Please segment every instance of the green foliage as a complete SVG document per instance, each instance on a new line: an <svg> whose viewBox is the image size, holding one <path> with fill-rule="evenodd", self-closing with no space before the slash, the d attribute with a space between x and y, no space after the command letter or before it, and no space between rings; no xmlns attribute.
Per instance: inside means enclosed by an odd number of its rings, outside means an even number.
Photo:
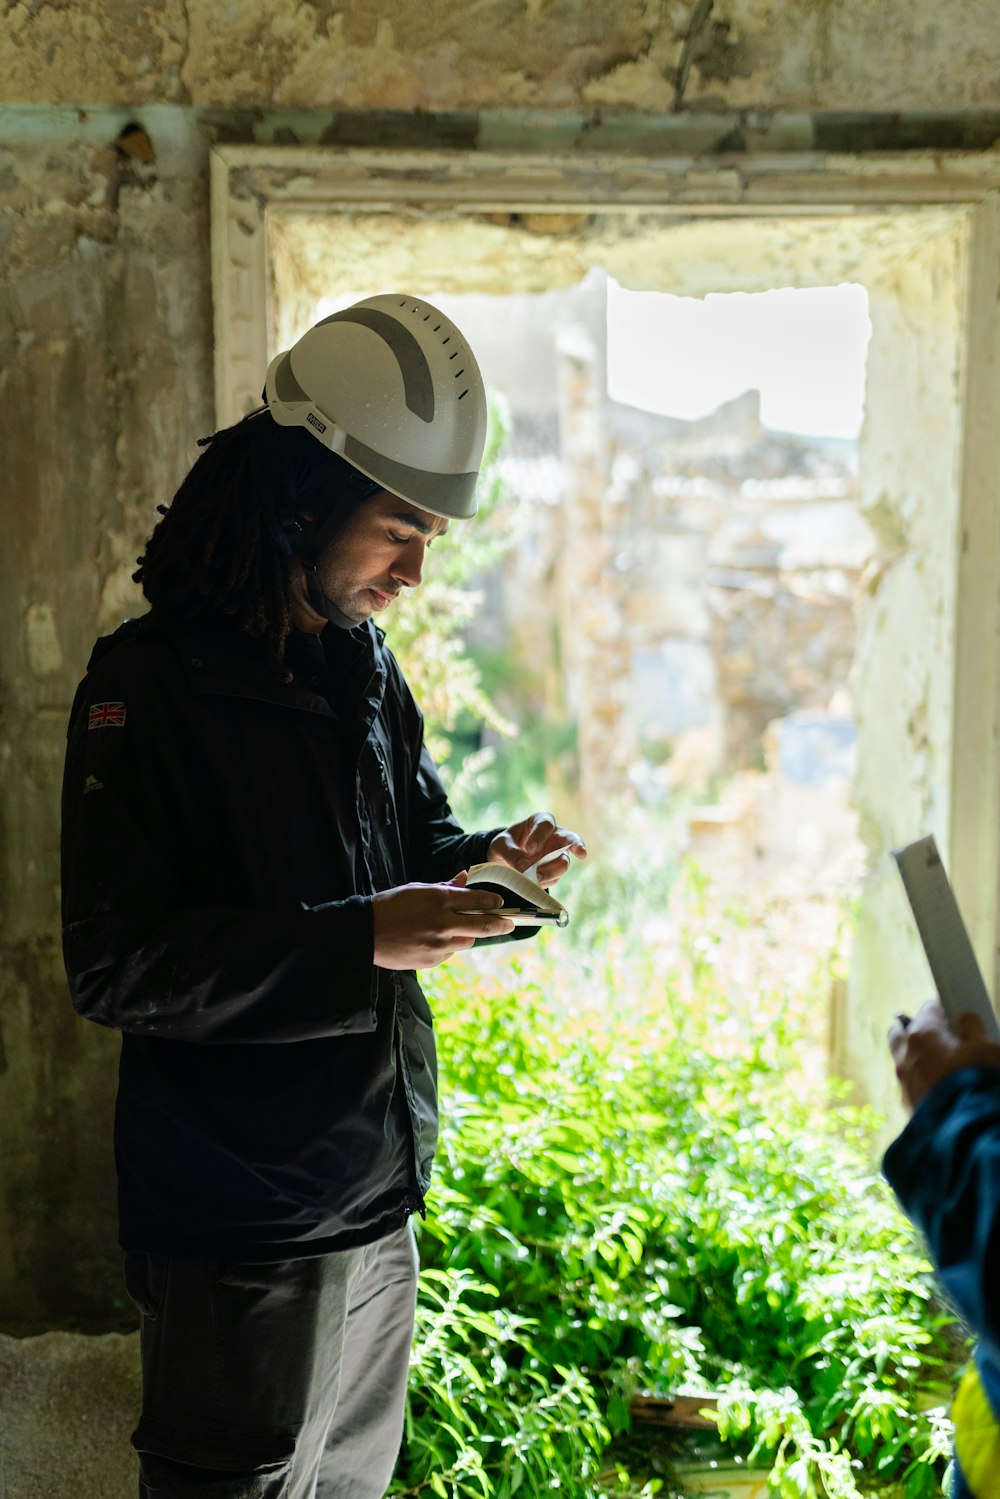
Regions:
<svg viewBox="0 0 1000 1499"><path fill-rule="evenodd" d="M388 644L395 653L425 717L428 744L437 759L444 761L450 747L445 733L465 717L505 735L513 730L483 687L481 673L466 648L462 633L478 610L481 596L468 586L469 580L480 574L512 544L516 521L516 508L500 477L498 462L509 426L502 399L491 395L486 446L478 487L479 511L474 521L451 522L448 533L434 542L421 587L401 598L385 625Z"/></svg>
<svg viewBox="0 0 1000 1499"><path fill-rule="evenodd" d="M461 721L451 739L446 769L449 773L450 801L461 823L467 827L489 827L508 824L524 816L527 810L546 808L553 802L552 781L575 782L577 734L576 724L556 722L533 714L522 702L517 712L518 730L484 751L479 750L480 725L469 718ZM475 652L472 658L482 672L482 658ZM496 701L496 693L487 685L490 701Z"/></svg>
<svg viewBox="0 0 1000 1499"><path fill-rule="evenodd" d="M438 1019L444 1117L436 1182L421 1237L423 1268L404 1450L391 1493L453 1499L532 1499L552 1489L571 1499L648 1499L664 1490L659 1478L631 1477L620 1455L636 1388L666 1395L682 1387L721 1392L717 1429L732 1450L767 1467L776 1496L845 1499L886 1488L906 1499L936 1494L951 1435L946 1414L958 1339L935 1298L930 1270L873 1165L872 1120L806 1085L795 1065L823 996L724 993L715 959L727 933L748 921L738 910L710 920L695 870L681 862L673 826L623 814L619 849L574 875L573 928L521 948L491 949L426 976ZM464 768L454 799L471 823L505 821L547 801L551 767L573 762L573 730L525 720L501 753L477 752L481 725L512 735L495 701L517 701L507 657L470 656L461 637L480 600L467 586L512 542L515 510L496 469L506 423L493 403L478 522L437 543L426 582L391 622L390 640L425 711L432 751ZM693 926L668 968L643 959L647 928L679 887L692 896Z"/></svg>
<svg viewBox="0 0 1000 1499"><path fill-rule="evenodd" d="M520 948L492 949L426 975L437 1018L444 1104L443 1136L429 1213L420 1235L424 1270L406 1442L392 1493L458 1499L558 1491L571 1499L657 1492L658 1479L642 1489L608 1453L614 1435L628 1429L630 1398L638 1386L663 1395L684 1386L723 1392L718 1429L734 1450L770 1464L775 1494L847 1499L891 1480L908 1499L934 1494L949 1440L946 1417L954 1335L934 1296L929 1269L872 1163L871 1119L807 1088L793 1066L804 1036L800 1017L820 997L734 999L720 991L710 949L722 934L697 931L669 973L609 962L607 946L567 963L560 933Z"/></svg>
<svg viewBox="0 0 1000 1499"><path fill-rule="evenodd" d="M562 939L583 955L593 954L598 961L604 953L616 960L618 947L623 943L642 944L642 933L650 920L662 914L682 874L689 885L697 878L693 865L685 863L681 848L693 800L687 793L678 792L667 809L653 813L645 806L621 806L615 813L616 836L611 857L598 855L574 869L572 884L572 923ZM612 991L615 983L611 976L606 979Z"/></svg>

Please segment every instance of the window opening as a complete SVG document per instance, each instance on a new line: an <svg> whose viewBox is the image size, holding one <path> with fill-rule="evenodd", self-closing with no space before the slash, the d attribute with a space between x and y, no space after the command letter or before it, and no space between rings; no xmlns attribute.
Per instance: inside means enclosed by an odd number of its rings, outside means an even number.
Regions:
<svg viewBox="0 0 1000 1499"><path fill-rule="evenodd" d="M442 284L422 291L456 319L476 352L506 430L498 465L518 539L473 583L483 602L463 634L506 723L479 723L467 714L450 739L450 777L460 809L474 826L508 820L530 804L578 807L577 820L613 858L604 815L673 842L669 861L694 860L720 909L745 911L724 953L737 991L752 994L765 984L812 986L816 969L843 941L845 907L861 876L864 858L850 792L857 743L850 683L855 631L853 605L860 577L878 548L859 506L858 457L870 323L866 290L859 283L687 296L631 291L597 268L568 289L501 295L455 293ZM303 326L381 288L360 283L302 308ZM815 1014L813 1067L824 1070L842 996L833 995L833 1015ZM649 916L644 936L652 947L668 950L677 932L667 903ZM580 492L573 442L582 442L599 474L593 507ZM608 615L599 642L590 637L584 615L598 604ZM575 574L578 560L591 574L587 588Z"/></svg>

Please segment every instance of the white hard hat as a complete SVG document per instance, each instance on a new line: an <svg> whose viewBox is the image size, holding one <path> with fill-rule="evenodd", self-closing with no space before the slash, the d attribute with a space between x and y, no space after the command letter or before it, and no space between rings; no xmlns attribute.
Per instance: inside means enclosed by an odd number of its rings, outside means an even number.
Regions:
<svg viewBox="0 0 1000 1499"><path fill-rule="evenodd" d="M399 294L377 294L323 319L269 364L263 393L274 420L285 426L300 425L382 487L426 511L450 519L471 518L477 507L475 488L486 436L486 395L478 365L462 335L447 315L420 299Z"/></svg>

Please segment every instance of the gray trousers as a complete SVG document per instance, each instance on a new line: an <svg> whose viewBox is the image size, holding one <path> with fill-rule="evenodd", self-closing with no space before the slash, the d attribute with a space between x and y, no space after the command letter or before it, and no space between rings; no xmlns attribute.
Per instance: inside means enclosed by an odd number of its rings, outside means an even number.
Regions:
<svg viewBox="0 0 1000 1499"><path fill-rule="evenodd" d="M125 1266L127 1290L141 1311L143 1414L132 1440L141 1461L138 1499L381 1499L392 1475L400 1444L416 1296L417 1258L411 1225L369 1246L329 1255L260 1265L223 1263L206 1259L126 1254Z"/></svg>

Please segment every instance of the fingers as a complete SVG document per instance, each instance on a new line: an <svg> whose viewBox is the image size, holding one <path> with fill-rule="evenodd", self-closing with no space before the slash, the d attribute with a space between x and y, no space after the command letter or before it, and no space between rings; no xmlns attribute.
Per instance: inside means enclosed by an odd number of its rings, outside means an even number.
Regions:
<svg viewBox="0 0 1000 1499"><path fill-rule="evenodd" d="M536 865L548 871L550 867L555 867L555 861L559 858L567 869L572 858L586 859L587 851L582 840L575 834L567 832L559 827L554 832L555 844L542 853L536 861Z"/></svg>
<svg viewBox="0 0 1000 1499"><path fill-rule="evenodd" d="M449 941L454 937L470 937L474 940L484 936L502 935L514 931L514 923L510 918L499 911L483 913L468 911L459 911L454 914L456 919L443 928L440 934Z"/></svg>
<svg viewBox="0 0 1000 1499"><path fill-rule="evenodd" d="M547 850L525 872L542 886L547 887L557 882L568 870L574 857L584 860L587 856L587 851L583 841L573 834L557 827L553 836L556 846Z"/></svg>
<svg viewBox="0 0 1000 1499"><path fill-rule="evenodd" d="M533 814L496 835L490 849L489 858L525 873L543 884L554 883L569 867L571 857L587 858L587 848L578 834L560 827L550 811Z"/></svg>
<svg viewBox="0 0 1000 1499"><path fill-rule="evenodd" d="M562 850L553 855L545 856L525 872L544 888L557 882L567 870L570 864L570 859L567 853Z"/></svg>
<svg viewBox="0 0 1000 1499"><path fill-rule="evenodd" d="M948 1023L939 1000L935 997L924 1004L913 1018L905 1013L898 1013L888 1031L888 1046L898 1073L901 1067L930 1041L940 1038L942 1034L949 1034Z"/></svg>
<svg viewBox="0 0 1000 1499"><path fill-rule="evenodd" d="M972 1043L983 1041L987 1039L985 1027L981 1019L973 1013L961 1013L952 1024L952 1029L961 1041Z"/></svg>
<svg viewBox="0 0 1000 1499"><path fill-rule="evenodd" d="M910 1017L903 1015L896 1017L888 1032L888 1043L890 1052L897 1070L901 1064L908 1042L908 1032L910 1024Z"/></svg>
<svg viewBox="0 0 1000 1499"><path fill-rule="evenodd" d="M939 1000L935 997L923 1004L914 1017L904 1013L898 1013L889 1029L888 1036L890 1048L895 1056L894 1046L902 1047L910 1039L923 1037L930 1033L950 1030L949 1024Z"/></svg>
<svg viewBox="0 0 1000 1499"><path fill-rule="evenodd" d="M477 939L510 934L515 929L511 918L501 915L502 897L493 891L466 888L462 883L436 885L409 885L376 894L372 899L375 961L377 966L400 969L433 966L445 960L451 952L471 947Z"/></svg>
<svg viewBox="0 0 1000 1499"><path fill-rule="evenodd" d="M503 903L503 897L494 891L475 888L469 889L455 881L441 889L445 892L461 890L460 898L447 894L443 901L444 908L452 911L475 912L488 912L498 910Z"/></svg>
<svg viewBox="0 0 1000 1499"><path fill-rule="evenodd" d="M510 918L501 914L503 897L493 891L469 889L457 880L441 888L445 898L442 909L439 936L450 942L458 941L464 947L471 947L474 941L483 937L505 935L515 930Z"/></svg>
<svg viewBox="0 0 1000 1499"><path fill-rule="evenodd" d="M935 996L923 1004L912 1021L913 1027L920 1031L939 1029L950 1029L948 1020L939 998Z"/></svg>
<svg viewBox="0 0 1000 1499"><path fill-rule="evenodd" d="M523 851L529 858L529 862L534 862L553 841L553 836L557 830L556 818L548 812L534 814L528 821L529 829L527 837L519 842Z"/></svg>
<svg viewBox="0 0 1000 1499"><path fill-rule="evenodd" d="M888 1042L902 1090L904 1104L911 1110L917 1107L930 1090L941 1080L963 1066L990 1066L1000 1069L1000 1046L989 1041L982 1021L975 1014L963 1013L950 1024L939 1000L935 998L924 1005L912 1019L904 1014L897 1015L888 1032Z"/></svg>
<svg viewBox="0 0 1000 1499"><path fill-rule="evenodd" d="M545 848L553 843L553 835L557 828L556 820L551 812L536 812L509 827L496 837L493 843L502 845L503 861L516 868L522 868L536 861Z"/></svg>

